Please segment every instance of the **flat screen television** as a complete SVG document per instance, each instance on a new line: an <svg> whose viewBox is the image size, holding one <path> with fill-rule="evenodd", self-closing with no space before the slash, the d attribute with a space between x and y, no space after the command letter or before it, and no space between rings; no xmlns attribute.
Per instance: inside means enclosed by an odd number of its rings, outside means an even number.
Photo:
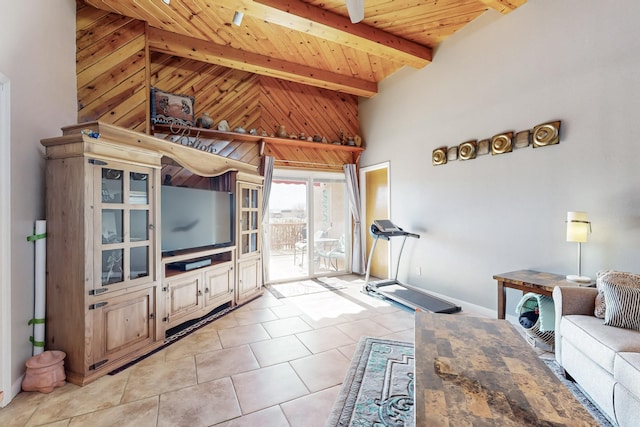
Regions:
<svg viewBox="0 0 640 427"><path fill-rule="evenodd" d="M164 185L161 188L161 248L163 255L169 255L179 251L229 246L233 244L234 220L233 193Z"/></svg>

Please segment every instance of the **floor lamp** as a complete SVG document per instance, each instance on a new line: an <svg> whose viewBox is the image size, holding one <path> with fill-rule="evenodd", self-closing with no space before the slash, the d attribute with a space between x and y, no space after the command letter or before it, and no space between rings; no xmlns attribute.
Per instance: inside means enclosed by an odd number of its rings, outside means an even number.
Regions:
<svg viewBox="0 0 640 427"><path fill-rule="evenodd" d="M591 283L591 278L581 275L581 243L588 241L588 236L591 231L591 224L588 220L586 212L567 212L567 227L566 238L567 242L578 242L578 275L567 275L566 278L570 281L582 283Z"/></svg>

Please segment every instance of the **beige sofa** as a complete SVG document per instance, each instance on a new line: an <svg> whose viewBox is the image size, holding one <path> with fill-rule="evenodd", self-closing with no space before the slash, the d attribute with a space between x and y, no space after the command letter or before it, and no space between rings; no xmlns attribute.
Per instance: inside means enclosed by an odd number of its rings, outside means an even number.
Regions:
<svg viewBox="0 0 640 427"><path fill-rule="evenodd" d="M557 361L571 378L578 384L612 421L623 427L640 425L640 331L605 325L603 319L594 316L598 289L585 287L556 287L553 292L555 307L555 356ZM640 316L640 311L635 312Z"/></svg>

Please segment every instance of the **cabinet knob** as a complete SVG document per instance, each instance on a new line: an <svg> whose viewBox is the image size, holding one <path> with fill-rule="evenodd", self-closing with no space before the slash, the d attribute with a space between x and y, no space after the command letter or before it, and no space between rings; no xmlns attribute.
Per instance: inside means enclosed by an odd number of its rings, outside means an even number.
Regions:
<svg viewBox="0 0 640 427"><path fill-rule="evenodd" d="M148 227L150 231L151 230L155 230L153 229L155 228L153 224L150 223Z"/></svg>
<svg viewBox="0 0 640 427"><path fill-rule="evenodd" d="M154 313L150 313L149 316L150 319L154 319L155 317Z"/></svg>
<svg viewBox="0 0 640 427"><path fill-rule="evenodd" d="M198 295L200 296L204 295L203 294L201 290L198 290Z"/></svg>
<svg viewBox="0 0 640 427"><path fill-rule="evenodd" d="M209 293L209 288L205 288L205 293Z"/></svg>

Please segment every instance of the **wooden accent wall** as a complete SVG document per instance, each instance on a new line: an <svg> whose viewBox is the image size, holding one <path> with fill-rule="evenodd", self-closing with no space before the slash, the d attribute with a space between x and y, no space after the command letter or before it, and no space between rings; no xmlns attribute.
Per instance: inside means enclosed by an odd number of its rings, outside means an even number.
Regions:
<svg viewBox="0 0 640 427"><path fill-rule="evenodd" d="M76 22L76 64L78 95L78 123L99 120L143 132L146 127L149 94L146 73L146 42L144 22L96 9L78 2Z"/></svg>
<svg viewBox="0 0 640 427"><path fill-rule="evenodd" d="M171 92L195 96L195 118L206 111L217 123L224 118L232 128L241 127L248 131L253 128L273 135L279 125L284 125L289 133L324 136L329 142L339 140L342 131L346 137L360 134L358 118L358 97L350 95L187 59L149 51L146 39L146 27L144 22L96 9L77 2L77 41L78 119L80 123L98 120L138 131L150 132L149 102L151 86ZM326 150L324 144L314 148L285 145L260 144L237 141L216 141L220 148L218 154L255 165L259 165L262 155L273 155L276 159L276 166L305 167L335 169L352 161L351 153L338 150Z"/></svg>

